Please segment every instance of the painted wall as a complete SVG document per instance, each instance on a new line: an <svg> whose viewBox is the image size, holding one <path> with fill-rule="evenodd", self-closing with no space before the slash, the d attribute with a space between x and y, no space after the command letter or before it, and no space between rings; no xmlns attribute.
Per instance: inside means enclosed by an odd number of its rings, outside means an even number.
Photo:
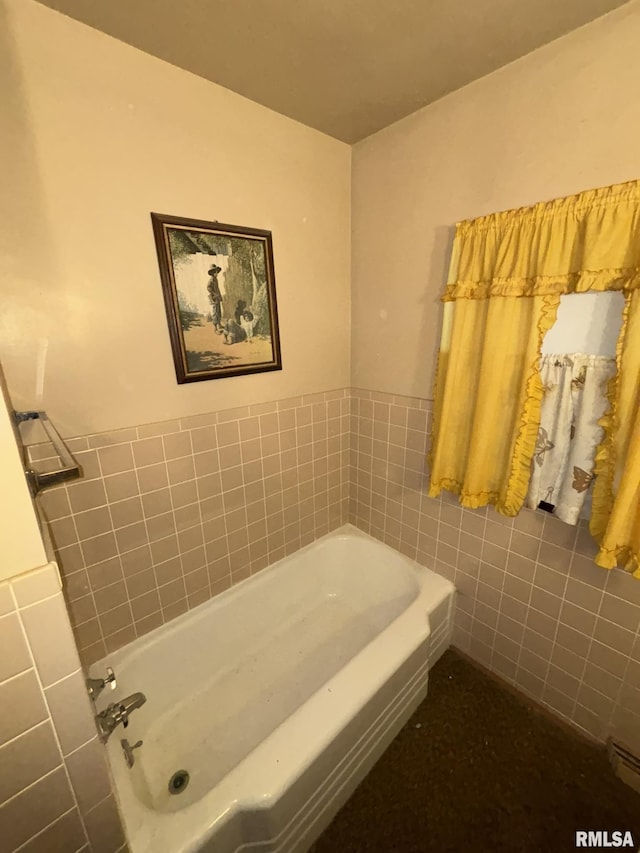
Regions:
<svg viewBox="0 0 640 853"><path fill-rule="evenodd" d="M640 65L640 4L637 0L391 126L354 147L352 185L353 246L352 267L352 384L357 387L430 398L441 317L439 298L445 279L455 221L639 177L640 149L637 144L640 118L636 105Z"/></svg>
<svg viewBox="0 0 640 853"><path fill-rule="evenodd" d="M6 275L0 319L0 353L14 405L29 409L42 402L62 435L81 435L347 386L349 370L350 147L28 0L0 0L0 81L5 122L0 137L4 191L0 199L0 255ZM272 230L284 370L280 372L179 386L176 382L149 215L150 210Z"/></svg>

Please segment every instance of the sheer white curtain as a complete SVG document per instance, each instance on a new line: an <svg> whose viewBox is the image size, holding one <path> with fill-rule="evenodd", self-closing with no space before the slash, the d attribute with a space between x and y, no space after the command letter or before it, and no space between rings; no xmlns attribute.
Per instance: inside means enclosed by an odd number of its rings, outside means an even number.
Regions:
<svg viewBox="0 0 640 853"><path fill-rule="evenodd" d="M607 383L616 370L615 358L580 354L543 356L540 361L540 371L546 393L542 404L540 424L526 505L535 509L541 501L555 506L554 514L566 523L576 524L581 515L593 476L595 452L602 438L602 430L597 424L609 405L606 397Z"/></svg>

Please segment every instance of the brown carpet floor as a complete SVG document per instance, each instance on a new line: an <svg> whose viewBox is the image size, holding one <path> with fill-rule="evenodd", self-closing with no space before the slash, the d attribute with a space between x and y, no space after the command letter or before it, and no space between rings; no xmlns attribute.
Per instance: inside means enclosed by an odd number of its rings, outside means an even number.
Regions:
<svg viewBox="0 0 640 853"><path fill-rule="evenodd" d="M592 745L496 682L452 650L447 652L430 673L429 695L315 845L312 853L486 853L562 853L575 850L575 830L631 830L635 851L640 843L640 796L614 776L605 749Z"/></svg>

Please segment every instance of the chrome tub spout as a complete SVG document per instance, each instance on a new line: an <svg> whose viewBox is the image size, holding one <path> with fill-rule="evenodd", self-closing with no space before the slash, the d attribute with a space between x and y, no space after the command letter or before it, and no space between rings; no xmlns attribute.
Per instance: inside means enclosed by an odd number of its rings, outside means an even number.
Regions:
<svg viewBox="0 0 640 853"><path fill-rule="evenodd" d="M139 708L146 702L146 698L144 694L140 692L136 692L121 700L110 704L102 711L96 715L96 723L101 741L105 743L115 728L121 723L125 729L128 726L129 716L135 709Z"/></svg>

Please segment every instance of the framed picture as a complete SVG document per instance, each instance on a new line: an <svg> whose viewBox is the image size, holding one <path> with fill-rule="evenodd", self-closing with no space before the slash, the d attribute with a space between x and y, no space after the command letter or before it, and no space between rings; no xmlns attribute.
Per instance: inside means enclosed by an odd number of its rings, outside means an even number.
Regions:
<svg viewBox="0 0 640 853"><path fill-rule="evenodd" d="M282 369L278 325L271 232L262 230L151 213L173 355L178 384Z"/></svg>

